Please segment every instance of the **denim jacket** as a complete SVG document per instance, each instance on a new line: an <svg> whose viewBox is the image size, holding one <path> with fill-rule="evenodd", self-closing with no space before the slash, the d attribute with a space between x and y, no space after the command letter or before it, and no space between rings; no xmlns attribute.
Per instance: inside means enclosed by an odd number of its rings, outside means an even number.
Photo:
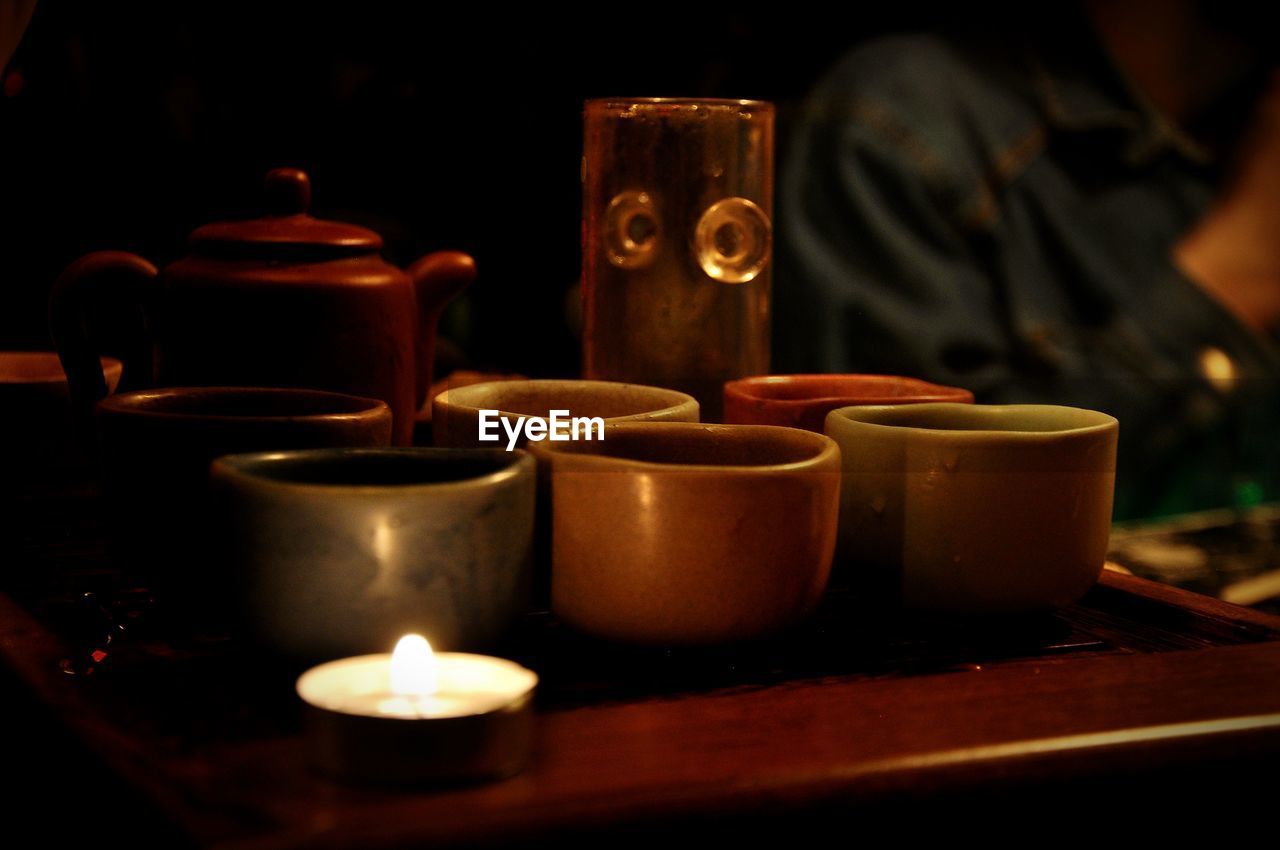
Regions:
<svg viewBox="0 0 1280 850"><path fill-rule="evenodd" d="M1068 51L1022 42L980 47L933 35L905 35L868 43L845 57L809 99L782 170L778 201L778 262L774 295L777 365L782 371L853 371L912 375L973 390L980 403L1047 402L1106 410L1120 419L1116 518L1131 518L1258 501L1280 495L1279 404L1280 355L1274 343L1248 330L1171 263L1172 244L1197 221L1212 197L1214 171L1206 153L1145 103L1088 37Z"/></svg>

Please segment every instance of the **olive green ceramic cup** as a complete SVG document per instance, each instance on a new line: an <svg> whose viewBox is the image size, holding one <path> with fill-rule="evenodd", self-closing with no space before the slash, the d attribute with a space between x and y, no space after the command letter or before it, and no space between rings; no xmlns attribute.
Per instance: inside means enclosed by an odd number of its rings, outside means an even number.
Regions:
<svg viewBox="0 0 1280 850"><path fill-rule="evenodd" d="M907 608L965 615L1017 615L1076 601L1092 586L1103 567L1111 520L1118 424L1113 417L1095 411L1048 405L985 406L947 403L900 406L843 407L828 414L825 430L841 447L843 473L837 563L854 584L899 601Z"/></svg>

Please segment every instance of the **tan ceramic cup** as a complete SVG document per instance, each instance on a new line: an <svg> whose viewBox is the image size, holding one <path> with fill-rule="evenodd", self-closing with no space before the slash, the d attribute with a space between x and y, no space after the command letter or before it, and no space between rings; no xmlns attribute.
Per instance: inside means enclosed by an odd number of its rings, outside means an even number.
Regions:
<svg viewBox="0 0 1280 850"><path fill-rule="evenodd" d="M970 615L1028 613L1077 600L1092 586L1103 567L1111 519L1118 424L1113 417L1095 411L1048 405L925 404L902 406L862 406L837 409L827 416L825 432L841 446L843 472L838 564L869 589L876 588L897 596L906 608Z"/></svg>
<svg viewBox="0 0 1280 850"><path fill-rule="evenodd" d="M56 352L0 352L0 443L6 447L10 484L54 487L60 480L90 469L92 433L87 423L78 422L65 373ZM108 393L113 392L121 377L122 365L118 359L100 358Z"/></svg>
<svg viewBox="0 0 1280 850"><path fill-rule="evenodd" d="M602 381L568 380L522 380L490 382L449 389L433 398L433 439L436 446L462 448L506 448L506 433L500 430L500 443L482 442L478 439L480 409L498 410L502 417L537 416L547 418L552 409L568 410L572 416L599 417L607 422L642 421L695 422L699 420L699 405L693 397L677 391L633 384ZM522 438L515 447L525 447Z"/></svg>
<svg viewBox="0 0 1280 850"><path fill-rule="evenodd" d="M225 454L310 448L387 446L392 437L393 413L384 401L327 392L292 388L189 387L138 391L113 395L97 404L104 492L115 557L120 565L146 579L160 594L174 600L168 609L219 617L231 579L209 552L224 539L224 531L210 516L208 480L211 461Z"/></svg>
<svg viewBox="0 0 1280 850"><path fill-rule="evenodd" d="M584 632L615 641L655 644L711 644L760 637L791 626L813 611L826 587L835 541L839 492L839 452L834 442L822 435L790 428L676 423L607 425L604 440L529 444L540 465L550 464L553 493L552 609L563 621Z"/></svg>

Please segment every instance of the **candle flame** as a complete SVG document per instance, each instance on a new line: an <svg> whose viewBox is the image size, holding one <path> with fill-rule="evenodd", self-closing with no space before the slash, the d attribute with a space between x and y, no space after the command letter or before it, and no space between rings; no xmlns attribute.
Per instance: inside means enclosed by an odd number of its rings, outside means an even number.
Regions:
<svg viewBox="0 0 1280 850"><path fill-rule="evenodd" d="M416 634L407 634L399 640L392 654L390 665L390 691L397 696L426 696L434 693L437 688L437 663L429 643L423 636Z"/></svg>

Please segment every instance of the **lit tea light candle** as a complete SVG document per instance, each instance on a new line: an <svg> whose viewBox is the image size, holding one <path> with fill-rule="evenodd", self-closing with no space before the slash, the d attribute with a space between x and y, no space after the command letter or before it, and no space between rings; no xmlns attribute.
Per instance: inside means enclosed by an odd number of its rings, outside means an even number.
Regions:
<svg viewBox="0 0 1280 850"><path fill-rule="evenodd" d="M538 679L532 671L505 659L462 653L434 653L424 637L408 634L399 641L393 653L354 657L323 664L305 672L297 681L297 693L307 705L307 738L311 763L321 771L337 778L370 783L398 783L496 778L517 773L529 759L533 737L533 695Z"/></svg>

